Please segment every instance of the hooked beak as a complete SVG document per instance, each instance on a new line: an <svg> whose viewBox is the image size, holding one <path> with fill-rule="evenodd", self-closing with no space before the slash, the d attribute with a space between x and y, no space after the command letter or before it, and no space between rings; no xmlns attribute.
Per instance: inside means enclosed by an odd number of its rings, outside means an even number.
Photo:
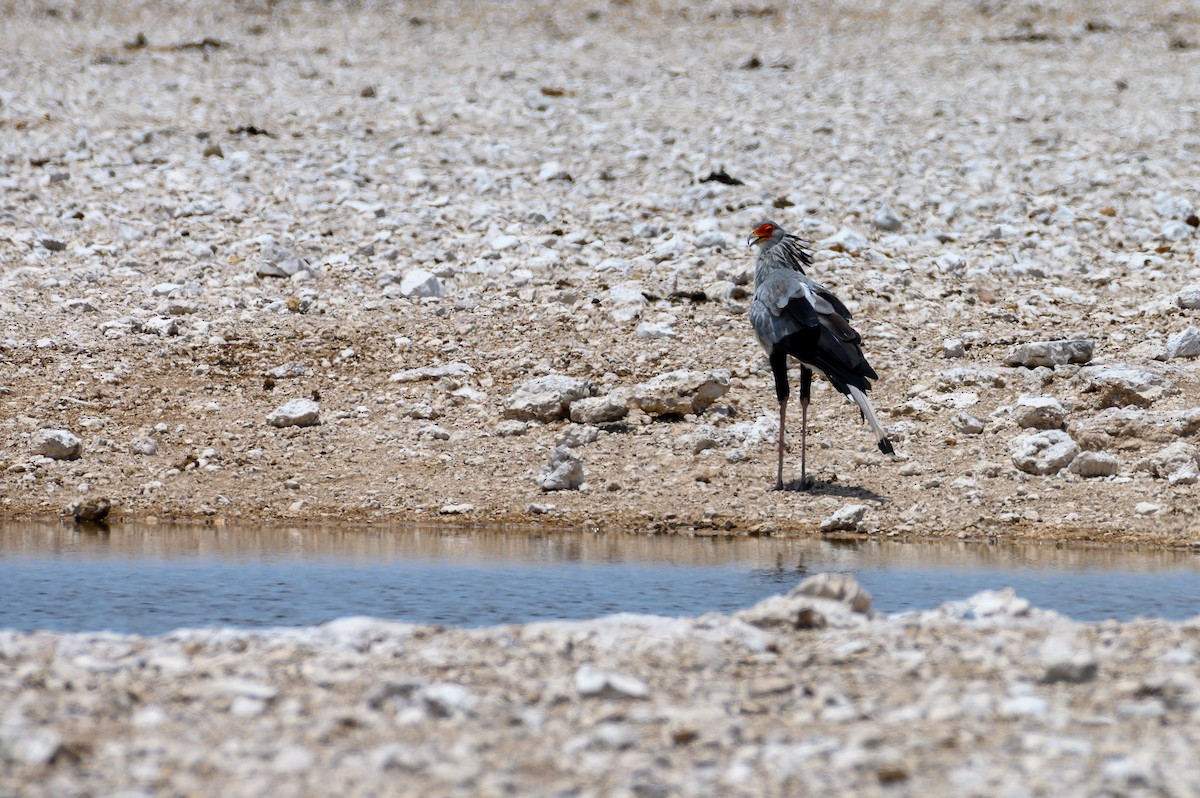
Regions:
<svg viewBox="0 0 1200 798"><path fill-rule="evenodd" d="M746 245L750 246L758 243L767 237L757 235L757 234L752 232L749 237Z"/></svg>

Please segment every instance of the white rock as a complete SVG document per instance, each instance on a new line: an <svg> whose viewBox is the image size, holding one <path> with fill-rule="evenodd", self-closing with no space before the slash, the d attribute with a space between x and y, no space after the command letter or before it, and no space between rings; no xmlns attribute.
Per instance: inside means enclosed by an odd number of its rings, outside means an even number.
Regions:
<svg viewBox="0 0 1200 798"><path fill-rule="evenodd" d="M1110 476L1119 472L1119 462L1116 457L1106 452L1082 451L1071 462L1069 468L1071 472L1086 478Z"/></svg>
<svg viewBox="0 0 1200 798"><path fill-rule="evenodd" d="M1095 343L1091 339L1082 338L1078 339L1030 342L1016 347L1008 354L1005 360L1006 365L1032 368L1040 366L1054 367L1071 363L1085 363L1091 360Z"/></svg>
<svg viewBox="0 0 1200 798"><path fill-rule="evenodd" d="M612 287L605 293L605 305L609 308L609 312L613 319L619 322L627 322L640 315L646 302L641 283L633 281L628 281Z"/></svg>
<svg viewBox="0 0 1200 798"><path fill-rule="evenodd" d="M868 239L863 235L847 228L842 228L832 236L819 241L818 248L852 253L856 253L867 247L869 243Z"/></svg>
<svg viewBox="0 0 1200 798"><path fill-rule="evenodd" d="M1176 301L1179 306L1188 309L1200 309L1200 284L1192 284L1181 289Z"/></svg>
<svg viewBox="0 0 1200 798"><path fill-rule="evenodd" d="M872 607L872 596L851 574L834 572L823 572L807 578L789 591L788 596L806 595L841 602L857 613L869 615ZM857 508L868 509L866 505L848 505L842 510L854 510L854 515L858 515L860 521L862 513L857 512Z"/></svg>
<svg viewBox="0 0 1200 798"><path fill-rule="evenodd" d="M1023 428L1046 429L1063 429L1066 425L1067 411L1058 399L1045 396L1022 396L1018 400L1013 412L1017 425Z"/></svg>
<svg viewBox="0 0 1200 798"><path fill-rule="evenodd" d="M630 404L651 415L682 415L701 412L729 391L729 373L723 370L704 372L677 370L660 375L633 388L630 395Z"/></svg>
<svg viewBox="0 0 1200 798"><path fill-rule="evenodd" d="M1088 682L1096 676L1098 668L1095 658L1089 645L1074 633L1053 634L1047 638L1040 650L1040 657L1045 668L1042 681L1046 683L1062 682L1075 683Z"/></svg>
<svg viewBox="0 0 1200 798"><path fill-rule="evenodd" d="M1095 416L1073 422L1072 430L1078 441L1089 449L1098 450L1113 448L1136 448L1148 442L1167 444L1200 431L1200 407L1181 410L1153 411L1130 407L1106 408Z"/></svg>
<svg viewBox="0 0 1200 798"><path fill-rule="evenodd" d="M700 233L696 237L695 242L698 247L719 248L728 248L728 240L725 234L715 230L711 230Z"/></svg>
<svg viewBox="0 0 1200 798"><path fill-rule="evenodd" d="M1158 514L1162 510L1162 506L1160 504L1149 502L1140 502L1135 505L1134 510L1135 514L1139 516L1146 516Z"/></svg>
<svg viewBox="0 0 1200 798"><path fill-rule="evenodd" d="M620 391L615 391L603 397L587 397L576 400L570 404L570 417L573 422L584 424L598 424L615 422L625 417L628 412L628 404L627 393Z"/></svg>
<svg viewBox="0 0 1200 798"><path fill-rule="evenodd" d="M594 395L594 386L588 381L580 378L552 374L530 380L520 385L514 393L506 400L504 414L508 419L550 421L568 417L572 402Z"/></svg>
<svg viewBox="0 0 1200 798"><path fill-rule="evenodd" d="M311 275L315 275L316 270L306 259L298 257L282 247L271 244L264 250L263 259L259 264L255 274L262 277L290 278L300 272L306 272Z"/></svg>
<svg viewBox="0 0 1200 798"><path fill-rule="evenodd" d="M1200 476L1200 450L1195 446L1185 441L1175 441L1137 464L1138 469L1147 471L1154 477L1168 479L1170 484L1194 484Z"/></svg>
<svg viewBox="0 0 1200 798"><path fill-rule="evenodd" d="M34 454L44 456L57 460L76 459L82 454L82 439L69 430L44 428L32 435L31 448Z"/></svg>
<svg viewBox="0 0 1200 798"><path fill-rule="evenodd" d="M947 338L943 340L941 356L945 358L960 358L965 357L965 344L961 339L953 338Z"/></svg>
<svg viewBox="0 0 1200 798"><path fill-rule="evenodd" d="M58 732L47 728L22 729L5 730L0 740L0 752L20 764L28 766L39 767L48 766L63 747L63 738Z"/></svg>
<svg viewBox="0 0 1200 798"><path fill-rule="evenodd" d="M871 216L871 224L877 229L887 232L895 232L901 229L902 225L902 221L895 211L890 205L884 204Z"/></svg>
<svg viewBox="0 0 1200 798"><path fill-rule="evenodd" d="M458 361L436 366L427 366L403 370L390 375L389 381L403 383L434 379L440 379L444 377L465 377L475 373L475 369L467 364Z"/></svg>
<svg viewBox="0 0 1200 798"><path fill-rule="evenodd" d="M436 275L423 269L414 269L405 273L398 289L403 296L417 298L440 297L444 295L442 284Z"/></svg>
<svg viewBox="0 0 1200 798"><path fill-rule="evenodd" d="M522 240L514 235L502 234L494 237L488 242L491 249L497 252L501 252L518 247Z"/></svg>
<svg viewBox="0 0 1200 798"><path fill-rule="evenodd" d="M275 379L297 378L307 376L311 371L308 365L302 361L291 361L266 371L265 376Z"/></svg>
<svg viewBox="0 0 1200 798"><path fill-rule="evenodd" d="M1059 430L1050 430L1039 433L1021 436L1013 440L1009 446L1014 465L1023 472L1039 475L1053 474L1070 464L1080 451L1079 445L1066 433Z"/></svg>
<svg viewBox="0 0 1200 798"><path fill-rule="evenodd" d="M676 333L668 324L664 323L641 322L637 327L635 331L635 335L640 338L649 339L671 339L676 337Z"/></svg>
<svg viewBox="0 0 1200 798"><path fill-rule="evenodd" d="M538 175L538 179L543 182L552 181L571 181L572 177L566 168L560 163L556 161L548 161L543 163L539 169Z"/></svg>
<svg viewBox="0 0 1200 798"><path fill-rule="evenodd" d="M1170 359L1195 357L1200 355L1200 329L1193 327L1188 327L1187 329L1172 335L1168 338L1166 348L1166 359Z"/></svg>
<svg viewBox="0 0 1200 798"><path fill-rule="evenodd" d="M1179 389L1162 372L1167 367L1152 361L1143 367L1123 366L1086 366L1080 369L1072 381L1081 393L1094 395L1093 403L1099 407L1130 406L1147 407L1160 399L1179 393Z"/></svg>
<svg viewBox="0 0 1200 798"><path fill-rule="evenodd" d="M447 504L439 508L439 514L446 515L464 515L472 513L475 509L475 505L468 503L460 504Z"/></svg>
<svg viewBox="0 0 1200 798"><path fill-rule="evenodd" d="M951 422L954 428L967 435L977 435L983 432L985 428L985 423L981 420L965 412L959 412L952 418Z"/></svg>
<svg viewBox="0 0 1200 798"><path fill-rule="evenodd" d="M1195 230L1183 221L1176 220L1172 220L1165 223L1160 232L1160 237L1165 241L1182 241L1191 238Z"/></svg>
<svg viewBox="0 0 1200 798"><path fill-rule="evenodd" d="M577 670L574 679L575 688L581 696L589 698L606 698L647 699L650 694L649 687L639 679L627 675L602 671L589 664L585 664Z"/></svg>
<svg viewBox="0 0 1200 798"><path fill-rule="evenodd" d="M1188 197L1181 195L1173 195L1166 192L1157 192L1153 199L1154 208L1160 217L1167 219L1185 219L1196 212L1193 204Z"/></svg>
<svg viewBox="0 0 1200 798"><path fill-rule="evenodd" d="M820 530L827 531L857 530L870 507L864 504L849 504L839 508L831 515L823 520L820 525Z"/></svg>
<svg viewBox="0 0 1200 798"><path fill-rule="evenodd" d="M314 425L319 423L319 406L316 402L306 399L293 399L280 406L267 415L266 419L268 424L275 427L302 426Z"/></svg>
<svg viewBox="0 0 1200 798"><path fill-rule="evenodd" d="M971 618L1022 617L1029 615L1030 605L1028 601L1017 596L1013 588L1005 588L998 590L989 590L983 591L968 598L965 603L968 609L967 617Z"/></svg>
<svg viewBox="0 0 1200 798"><path fill-rule="evenodd" d="M582 461L573 449L563 446L558 446L552 451L549 461L542 467L537 481L544 491L576 490L585 482L585 475Z"/></svg>
<svg viewBox="0 0 1200 798"><path fill-rule="evenodd" d="M556 445L571 448L577 448L595 442L599 436L599 431L595 426L576 424L571 424L556 441Z"/></svg>
<svg viewBox="0 0 1200 798"><path fill-rule="evenodd" d="M153 456L157 454L158 449L157 442L152 438L145 437L136 439L130 443L130 449L132 453L144 456Z"/></svg>

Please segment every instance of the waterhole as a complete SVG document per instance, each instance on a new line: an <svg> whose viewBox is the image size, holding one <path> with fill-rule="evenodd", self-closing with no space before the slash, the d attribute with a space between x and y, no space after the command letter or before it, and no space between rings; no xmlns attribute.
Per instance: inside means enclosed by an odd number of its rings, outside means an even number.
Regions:
<svg viewBox="0 0 1200 798"><path fill-rule="evenodd" d="M405 528L261 528L119 525L106 532L43 524L0 525L0 627L21 630L104 631L156 634L175 629L213 626L260 627L311 625L352 614L440 625L476 626L556 619L584 619L625 612L678 616L737 610L792 587L806 576L823 571L852 572L874 596L876 608L888 613L929 608L985 590L1012 587L1032 604L1082 620L1137 617L1186 618L1200 614L1200 560L1189 552L967 543L848 542L813 539L648 537L631 535Z"/></svg>

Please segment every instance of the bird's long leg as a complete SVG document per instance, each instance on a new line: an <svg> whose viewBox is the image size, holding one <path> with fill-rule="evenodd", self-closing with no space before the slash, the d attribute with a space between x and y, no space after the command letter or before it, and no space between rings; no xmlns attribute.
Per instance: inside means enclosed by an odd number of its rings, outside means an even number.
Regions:
<svg viewBox="0 0 1200 798"><path fill-rule="evenodd" d="M782 490L784 486L782 477L785 446L786 407L790 392L787 371L787 354L780 349L771 353L769 360L772 368L779 405L779 422L777 460L777 475L775 490Z"/></svg>
<svg viewBox="0 0 1200 798"><path fill-rule="evenodd" d="M806 447L807 425L807 413L810 400L811 384L813 373L808 367L801 366L801 381L800 400L802 412L802 435L801 458L801 488L806 490L809 485L806 473Z"/></svg>
<svg viewBox="0 0 1200 798"><path fill-rule="evenodd" d="M782 478L785 443L786 403L786 399L779 402L779 427L777 453L777 476L775 490L783 490L783 482Z"/></svg>

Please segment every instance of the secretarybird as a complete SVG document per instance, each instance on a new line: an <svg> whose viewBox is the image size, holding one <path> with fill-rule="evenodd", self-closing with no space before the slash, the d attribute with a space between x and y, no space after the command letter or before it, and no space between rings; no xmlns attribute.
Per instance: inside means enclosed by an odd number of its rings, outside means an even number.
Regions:
<svg viewBox="0 0 1200 798"><path fill-rule="evenodd" d="M749 314L756 336L769 357L779 404L779 424L776 490L783 489L783 465L787 400L790 394L787 366L789 354L801 363L800 399L802 412L801 489L807 489L806 460L807 413L814 371L822 373L836 389L855 403L875 434L880 452L891 455L894 450L866 395L872 386L868 380L879 378L863 355L860 336L849 324L851 313L837 297L805 274L804 267L811 265L812 259L799 238L770 221L755 226L748 243L759 247L755 271L755 291Z"/></svg>

